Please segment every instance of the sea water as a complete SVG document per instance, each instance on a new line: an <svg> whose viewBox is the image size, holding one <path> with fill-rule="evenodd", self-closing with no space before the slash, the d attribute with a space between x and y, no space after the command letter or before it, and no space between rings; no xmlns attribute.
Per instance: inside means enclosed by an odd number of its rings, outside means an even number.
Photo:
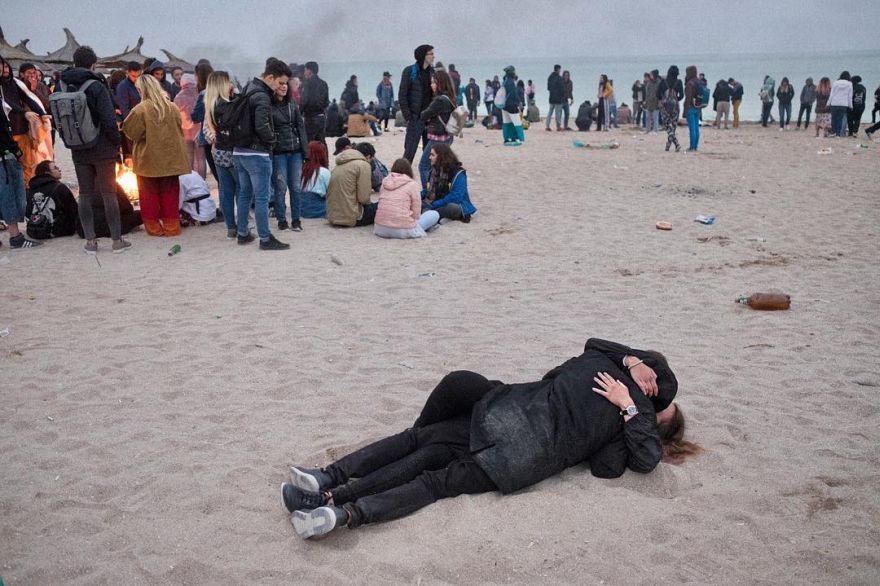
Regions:
<svg viewBox="0 0 880 586"><path fill-rule="evenodd" d="M571 112L572 128L579 104L586 100L596 103L599 75L605 74L614 81L617 105L625 104L632 105L632 84L647 71L658 69L663 77L671 64L678 65L681 80L688 65L696 65L699 72L705 73L711 90L719 79L736 78L744 87L744 96L740 109L741 119L753 121L760 119L761 103L758 95L765 75L773 76L778 86L783 77L788 77L796 91L792 109L793 120L798 116L800 91L807 77L812 77L816 85L824 75L835 81L844 69L855 75L860 75L868 91L864 121L870 121L874 92L880 84L880 52L868 51L848 52L783 54L627 56L623 57L570 57L555 59L538 58L500 59L446 59L438 47L436 59L447 65L454 63L465 85L471 76L478 82L482 95L486 80L498 76L502 80L504 66L515 65L518 77L526 83L532 79L536 88L536 103L543 117L549 109L547 79L556 63L570 71L573 83L574 104ZM391 72L393 85L398 88L401 72L412 60L403 59L396 62L321 62L319 74L329 85L331 98L339 98L350 75L357 75L359 79L359 95L365 104L375 99L375 91L384 71ZM259 72L261 64L245 63L226 65L242 83ZM711 102L703 118L714 119ZM310 59L306 56L292 61L304 62ZM777 107L774 103L773 116L778 119ZM486 112L481 102L480 113Z"/></svg>

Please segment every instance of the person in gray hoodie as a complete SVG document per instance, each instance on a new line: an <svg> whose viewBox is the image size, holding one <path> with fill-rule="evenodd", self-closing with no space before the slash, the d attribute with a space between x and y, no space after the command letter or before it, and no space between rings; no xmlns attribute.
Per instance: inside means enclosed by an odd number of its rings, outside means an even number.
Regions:
<svg viewBox="0 0 880 586"><path fill-rule="evenodd" d="M812 77L807 78L800 94L800 104L801 104L798 116L796 128L800 128L802 116L806 114L804 129L810 128L810 117L812 110L813 103L816 101L817 89L813 81Z"/></svg>

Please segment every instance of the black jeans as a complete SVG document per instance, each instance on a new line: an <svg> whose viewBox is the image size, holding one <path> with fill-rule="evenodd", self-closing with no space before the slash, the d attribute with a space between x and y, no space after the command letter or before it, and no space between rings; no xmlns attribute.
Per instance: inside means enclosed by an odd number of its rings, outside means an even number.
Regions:
<svg viewBox="0 0 880 586"><path fill-rule="evenodd" d="M404 152L403 158L407 159L411 164L414 160L415 154L418 149L420 140L422 144L422 149L426 146L428 141L426 125L413 113L414 117L407 123Z"/></svg>
<svg viewBox="0 0 880 586"><path fill-rule="evenodd" d="M121 238L121 224L119 206L116 198L115 175L115 160L109 159L87 163L74 163L75 171L79 183L80 193L78 210L84 233L85 239L95 239L94 201L99 197L103 200L106 219L112 240L117 240Z"/></svg>
<svg viewBox="0 0 880 586"><path fill-rule="evenodd" d="M848 120L848 126L849 134L853 136L857 135L861 121L862 116L864 111L864 107L860 109L850 109L847 116Z"/></svg>
<svg viewBox="0 0 880 586"><path fill-rule="evenodd" d="M362 226L373 225L375 221L375 218L378 206L378 203L371 202L363 206L363 214L361 218L356 222L355 226Z"/></svg>
<svg viewBox="0 0 880 586"><path fill-rule="evenodd" d="M763 127L767 127L770 118L772 113L773 102L763 102L762 105L761 123Z"/></svg>
<svg viewBox="0 0 880 586"><path fill-rule="evenodd" d="M304 116L304 127L309 141L315 141L324 142L326 138L326 116L322 114L315 116Z"/></svg>
<svg viewBox="0 0 880 586"><path fill-rule="evenodd" d="M797 121L797 128L800 128L802 117L806 113L806 118L804 128L809 128L810 124L810 118L812 110L812 104L805 104L801 103Z"/></svg>
<svg viewBox="0 0 880 586"><path fill-rule="evenodd" d="M496 384L475 373L461 371L445 376L432 393L414 427L364 447L325 468L337 486L331 490L335 505L344 507L351 515L350 527L400 518L442 498L493 491L498 488L473 459L469 451L471 411L474 404Z"/></svg>

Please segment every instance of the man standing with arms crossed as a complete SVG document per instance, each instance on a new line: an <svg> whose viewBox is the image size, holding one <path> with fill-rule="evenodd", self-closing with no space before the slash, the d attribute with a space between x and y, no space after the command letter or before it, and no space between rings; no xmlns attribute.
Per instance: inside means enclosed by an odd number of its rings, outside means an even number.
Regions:
<svg viewBox="0 0 880 586"><path fill-rule="evenodd" d="M434 53L431 45L424 44L414 50L415 63L405 68L402 72L398 95L400 109L407 123L404 156L412 164L421 139L423 149L427 142L427 132L425 123L420 120L421 113L430 103L432 99L431 80L433 72Z"/></svg>

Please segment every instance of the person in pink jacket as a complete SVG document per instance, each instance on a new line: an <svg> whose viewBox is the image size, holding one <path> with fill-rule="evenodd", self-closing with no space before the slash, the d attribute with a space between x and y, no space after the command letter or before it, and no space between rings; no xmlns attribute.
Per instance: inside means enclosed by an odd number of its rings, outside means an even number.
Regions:
<svg viewBox="0 0 880 586"><path fill-rule="evenodd" d="M383 180L380 192L374 227L374 234L384 238L397 238L402 239L422 237L439 223L440 215L436 210L429 210L421 214L421 188L414 180L411 165L407 159L402 158L395 161L388 176Z"/></svg>

